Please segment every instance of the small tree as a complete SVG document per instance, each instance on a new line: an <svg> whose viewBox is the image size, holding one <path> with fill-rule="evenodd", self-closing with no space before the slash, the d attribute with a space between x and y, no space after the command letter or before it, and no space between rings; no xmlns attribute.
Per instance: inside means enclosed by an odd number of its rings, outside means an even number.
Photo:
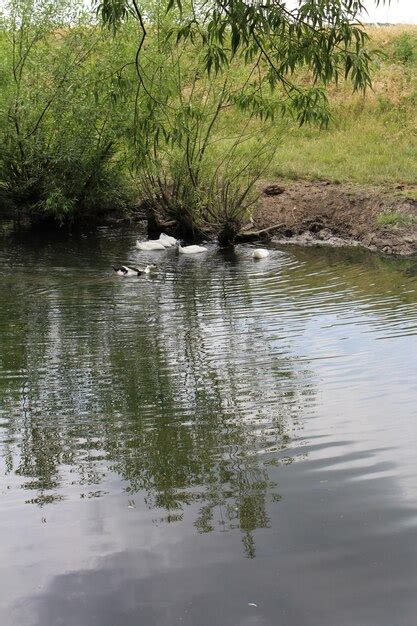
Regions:
<svg viewBox="0 0 417 626"><path fill-rule="evenodd" d="M244 149L251 136L247 118L245 125L240 123L238 108L252 97L254 87L241 72L238 64L231 64L221 75L209 74L201 71L203 54L185 42L180 49L167 35L171 28L164 20L158 21L142 61L143 83L139 84L135 105L134 141L132 145L132 163L137 169L140 199L148 207L150 227L175 227L180 234L191 239L215 233L224 244L233 243L256 196L254 184L272 153L267 141L258 141L256 152ZM224 137L224 120L233 115L235 128ZM264 115L272 118L274 109L270 106L268 115L265 101L261 110Z"/></svg>
<svg viewBox="0 0 417 626"><path fill-rule="evenodd" d="M244 163L242 171L250 174L250 179L239 185L239 171L230 173L231 160L227 154L222 163L229 166L203 172L212 184L201 186L200 179L216 125L227 108L235 105L251 116L271 117L278 112L294 116L300 124L316 123L327 126L330 118L326 85L341 78L351 80L355 90L365 89L371 83L367 36L357 19L364 8L362 0L300 0L294 9L286 1L249 2L246 0L211 0L210 2L167 0L167 2L139 3L137 0L101 0L96 9L105 24L115 31L131 17L139 24L139 42L135 54L138 104L143 96L149 113L136 111L135 120L141 118L140 130L146 146L141 145L143 161L152 166L140 177L141 187L147 197L154 190L153 203L168 208L167 213L178 221L192 223L192 230L199 230L207 218L212 225L220 221L220 239L225 243L232 242L247 211L247 198L251 197L256 177ZM161 97L161 87L171 83L166 69L175 75L185 66L178 59L182 54L173 52L175 45L191 47L200 61L188 83L176 84L173 104L172 92ZM167 58L167 50L158 49L161 56L158 70L149 72L148 55L154 56L155 29L159 36L168 29L172 43ZM237 89L231 90L229 78L237 58L241 67L246 67L246 75ZM208 115L195 101L206 102L207 93L216 93L216 102ZM235 154L241 139L236 138L230 153ZM169 59L179 54L173 65ZM165 148L170 145L169 161ZM258 176L263 167L255 168ZM175 179L187 184L175 184ZM161 150L166 152L161 160Z"/></svg>

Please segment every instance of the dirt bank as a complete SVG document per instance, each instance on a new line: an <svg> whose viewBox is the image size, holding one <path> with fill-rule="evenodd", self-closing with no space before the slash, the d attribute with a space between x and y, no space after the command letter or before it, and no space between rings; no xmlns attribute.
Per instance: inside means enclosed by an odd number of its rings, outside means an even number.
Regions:
<svg viewBox="0 0 417 626"><path fill-rule="evenodd" d="M417 254L417 186L399 185L389 188L365 188L352 185L330 183L326 181L311 182L307 181L278 181L271 183L263 183L261 200L254 216L254 222L248 230L253 232L277 226L260 235L281 243L299 243L304 245L361 246L373 251L406 256Z"/></svg>

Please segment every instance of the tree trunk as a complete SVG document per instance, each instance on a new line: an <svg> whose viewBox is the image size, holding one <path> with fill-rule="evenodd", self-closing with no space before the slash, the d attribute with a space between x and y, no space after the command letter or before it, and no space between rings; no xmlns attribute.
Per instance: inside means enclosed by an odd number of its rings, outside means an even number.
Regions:
<svg viewBox="0 0 417 626"><path fill-rule="evenodd" d="M236 239L240 230L240 225L236 222L232 221L227 221L222 227L218 235L218 242L221 247L232 247L236 244Z"/></svg>

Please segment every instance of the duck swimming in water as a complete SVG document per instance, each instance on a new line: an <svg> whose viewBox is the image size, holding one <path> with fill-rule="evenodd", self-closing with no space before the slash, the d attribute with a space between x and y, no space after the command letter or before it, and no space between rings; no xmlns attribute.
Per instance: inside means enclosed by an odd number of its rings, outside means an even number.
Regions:
<svg viewBox="0 0 417 626"><path fill-rule="evenodd" d="M207 248L203 246L195 245L191 245L183 247L182 247L180 242L178 242L178 252L181 254L196 254L201 253L207 251Z"/></svg>
<svg viewBox="0 0 417 626"><path fill-rule="evenodd" d="M257 259L261 259L265 258L269 256L269 251L266 249L258 248L260 249L255 249L252 254L252 258Z"/></svg>
<svg viewBox="0 0 417 626"><path fill-rule="evenodd" d="M136 268L132 268L125 266L112 266L117 275L126 277L135 276L139 276L145 274L149 274L151 270L155 268L155 265L148 265L143 269Z"/></svg>
<svg viewBox="0 0 417 626"><path fill-rule="evenodd" d="M164 233L161 233L159 237L159 242L160 240L163 244L164 245L168 244L170 248L171 247L174 246L177 244L177 240L175 238Z"/></svg>
<svg viewBox="0 0 417 626"><path fill-rule="evenodd" d="M146 251L160 250L164 250L168 247L170 247L170 244L161 240L155 240L141 241L137 240L136 246L139 250Z"/></svg>

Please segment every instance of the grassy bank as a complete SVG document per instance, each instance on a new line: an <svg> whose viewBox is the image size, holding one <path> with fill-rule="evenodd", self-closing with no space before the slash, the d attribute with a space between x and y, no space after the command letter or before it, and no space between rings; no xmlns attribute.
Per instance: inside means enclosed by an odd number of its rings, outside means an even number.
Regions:
<svg viewBox="0 0 417 626"><path fill-rule="evenodd" d="M374 47L382 51L382 55L374 64L373 89L368 91L365 97L353 95L349 86L343 85L332 90L331 96L333 120L327 130L291 127L290 132L284 133L268 173L270 177L281 176L292 178L328 179L334 181L368 184L417 183L417 27L407 26L380 27L374 27L367 29Z"/></svg>

